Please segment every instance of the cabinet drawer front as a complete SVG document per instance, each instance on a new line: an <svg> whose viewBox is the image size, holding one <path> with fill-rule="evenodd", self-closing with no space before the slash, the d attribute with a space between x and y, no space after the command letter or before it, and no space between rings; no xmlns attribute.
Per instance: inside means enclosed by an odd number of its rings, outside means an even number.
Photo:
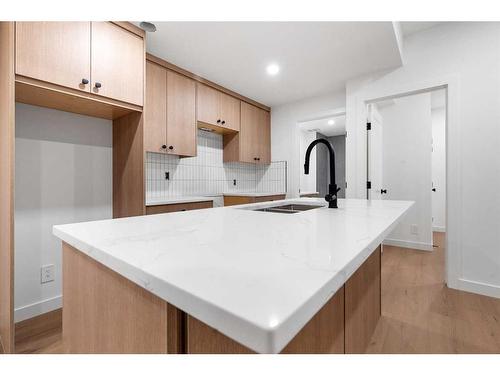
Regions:
<svg viewBox="0 0 500 375"><path fill-rule="evenodd" d="M180 203L154 206L146 206L146 214L148 215L165 213L185 211L200 209L209 208L213 207L213 201L206 201L202 202Z"/></svg>
<svg viewBox="0 0 500 375"><path fill-rule="evenodd" d="M143 105L144 87L144 70L145 60L144 39L116 25L109 22L92 22L92 44L91 42L92 58L91 64L92 72L92 85L91 92L100 95L125 102L141 106ZM96 89L96 84L100 84L102 86Z"/></svg>
<svg viewBox="0 0 500 375"><path fill-rule="evenodd" d="M16 74L59 85L88 92L91 86L90 55L91 48L90 43L91 36L90 29L90 22L16 22ZM89 84L82 84L83 79L89 80Z"/></svg>

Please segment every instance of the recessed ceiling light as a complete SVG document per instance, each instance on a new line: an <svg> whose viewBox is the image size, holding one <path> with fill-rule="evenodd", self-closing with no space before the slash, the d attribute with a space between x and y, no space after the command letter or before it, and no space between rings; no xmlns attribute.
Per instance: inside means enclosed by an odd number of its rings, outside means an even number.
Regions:
<svg viewBox="0 0 500 375"><path fill-rule="evenodd" d="M331 119L331 120L328 121L328 125L334 125L335 123L335 121Z"/></svg>
<svg viewBox="0 0 500 375"><path fill-rule="evenodd" d="M280 69L280 67L276 64L269 64L266 69L266 70L269 75L275 75L279 73Z"/></svg>
<svg viewBox="0 0 500 375"><path fill-rule="evenodd" d="M140 26L144 31L149 32L155 32L156 30L156 26L152 23L143 21L143 22L140 23Z"/></svg>

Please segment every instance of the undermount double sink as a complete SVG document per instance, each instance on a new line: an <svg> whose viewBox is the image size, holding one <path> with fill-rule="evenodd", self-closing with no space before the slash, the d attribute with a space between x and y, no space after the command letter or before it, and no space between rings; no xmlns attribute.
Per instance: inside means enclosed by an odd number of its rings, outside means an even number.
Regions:
<svg viewBox="0 0 500 375"><path fill-rule="evenodd" d="M274 206L269 207L265 207L253 209L253 211L271 212L276 213L281 213L290 214L297 213L313 209L324 207L325 206L319 205L296 204L288 204L284 205Z"/></svg>

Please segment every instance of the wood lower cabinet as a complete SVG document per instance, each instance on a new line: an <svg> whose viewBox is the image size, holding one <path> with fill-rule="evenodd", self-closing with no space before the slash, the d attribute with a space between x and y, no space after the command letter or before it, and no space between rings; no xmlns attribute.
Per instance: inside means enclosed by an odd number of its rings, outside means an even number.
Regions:
<svg viewBox="0 0 500 375"><path fill-rule="evenodd" d="M344 288L341 288L315 315L286 346L281 352L283 354L340 354L344 353ZM254 353L252 350L242 345L193 317L189 315L187 316L186 339L186 350L188 354L249 354Z"/></svg>
<svg viewBox="0 0 500 375"><path fill-rule="evenodd" d="M365 353L381 314L381 286L380 281L381 271L380 267L381 247L379 246L348 280L308 323L297 334L281 353L298 354L347 353L345 354ZM188 353L199 354L235 354L254 353L253 351L198 320L188 315L186 331L186 348Z"/></svg>
<svg viewBox="0 0 500 375"><path fill-rule="evenodd" d="M224 136L224 162L242 162L260 164L269 164L271 161L271 151L270 116L269 112L245 102L241 102L241 120L239 133L235 134L229 134Z"/></svg>
<svg viewBox="0 0 500 375"><path fill-rule="evenodd" d="M15 56L16 54L15 67L16 74L78 90L90 92L91 68L91 22L17 22L15 26L16 41Z"/></svg>
<svg viewBox="0 0 500 375"><path fill-rule="evenodd" d="M142 106L144 99L144 80L145 46L144 39L133 33L113 23L107 22L92 22L91 57L91 89L93 93L110 98Z"/></svg>
<svg viewBox="0 0 500 375"><path fill-rule="evenodd" d="M197 121L213 126L234 131L240 131L240 100L201 83L197 83Z"/></svg>
<svg viewBox="0 0 500 375"><path fill-rule="evenodd" d="M259 203L271 201L281 200L285 199L286 195L284 194L276 194L278 195L258 196L248 196L224 195L224 206L230 206L235 205L255 203Z"/></svg>
<svg viewBox="0 0 500 375"><path fill-rule="evenodd" d="M213 201L204 201L202 202L178 203L161 205L149 206L146 207L146 215L176 212L194 210L208 208L213 208Z"/></svg>
<svg viewBox="0 0 500 375"><path fill-rule="evenodd" d="M345 347L346 353L365 353L367 347L381 315L381 247L379 246L353 275L349 279L345 285Z"/></svg>

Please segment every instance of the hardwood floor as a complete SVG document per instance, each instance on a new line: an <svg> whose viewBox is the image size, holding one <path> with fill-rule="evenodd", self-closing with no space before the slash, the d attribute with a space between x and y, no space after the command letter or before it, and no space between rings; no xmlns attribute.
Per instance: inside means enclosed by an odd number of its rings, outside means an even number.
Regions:
<svg viewBox="0 0 500 375"><path fill-rule="evenodd" d="M368 347L367 353L500 353L500 299L491 298L470 293L449 289L444 284L444 233L435 233L435 244L439 246L432 252L418 251L385 245L382 257L382 314ZM60 328L54 328L40 334L16 340L16 353L64 353Z"/></svg>
<svg viewBox="0 0 500 375"><path fill-rule="evenodd" d="M447 288L444 283L444 233L434 233L434 243L439 246L432 252L428 252L385 246L382 258L382 315L366 353L500 353L500 299L492 298Z"/></svg>

